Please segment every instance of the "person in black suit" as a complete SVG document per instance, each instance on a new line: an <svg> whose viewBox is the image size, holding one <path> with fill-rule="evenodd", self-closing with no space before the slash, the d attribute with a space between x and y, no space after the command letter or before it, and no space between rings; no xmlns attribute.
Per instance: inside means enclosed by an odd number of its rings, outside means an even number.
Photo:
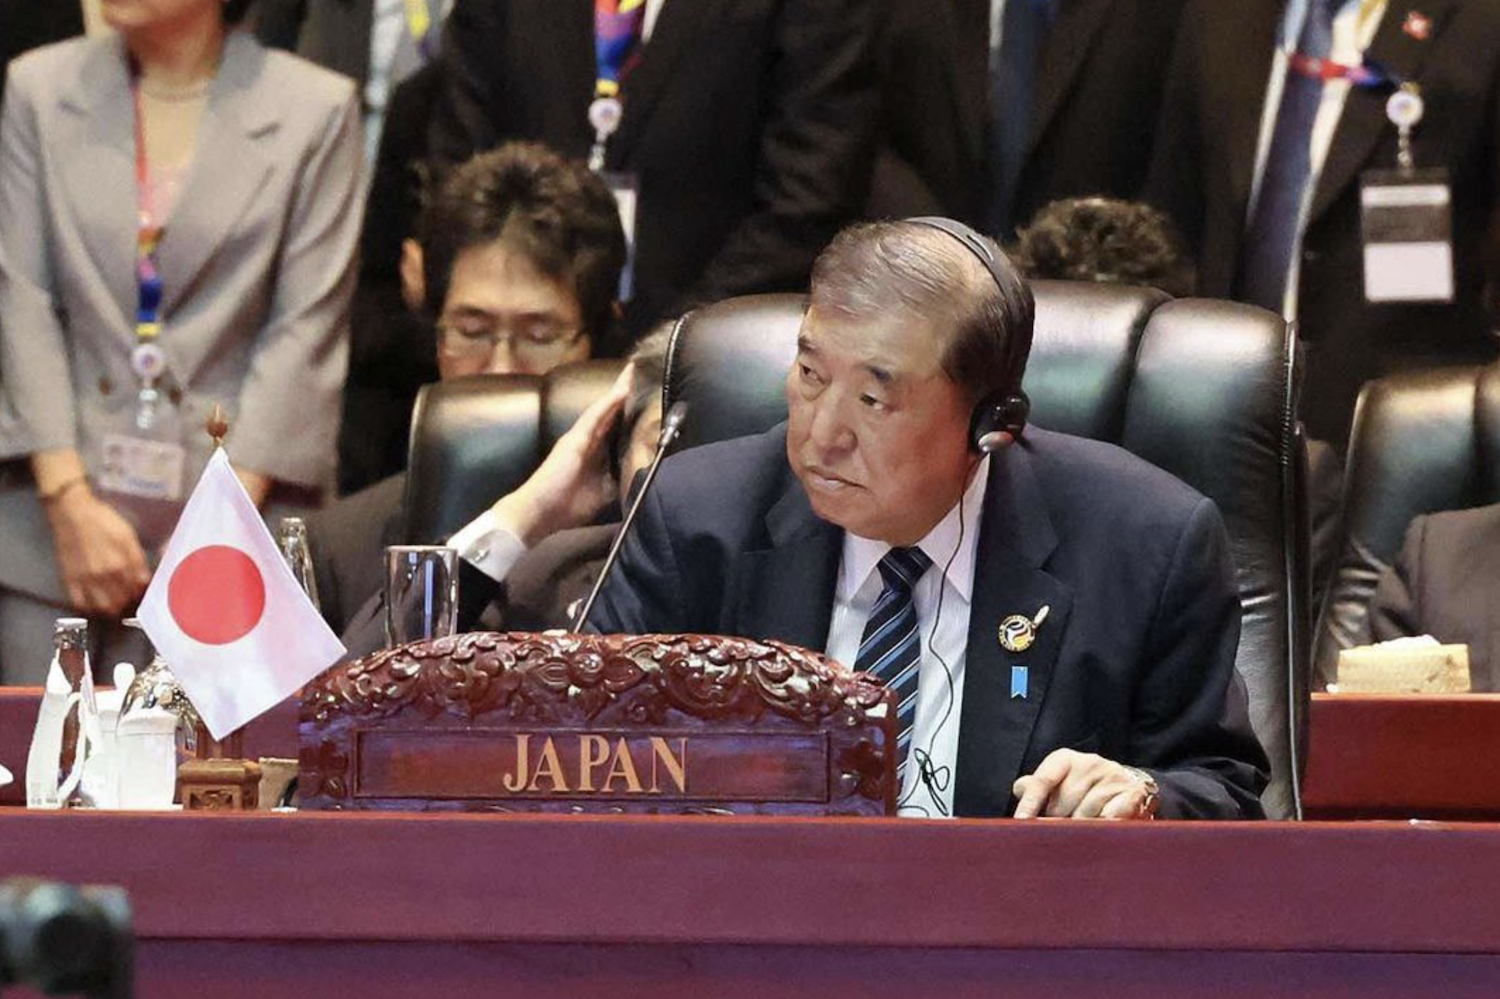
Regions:
<svg viewBox="0 0 1500 999"><path fill-rule="evenodd" d="M83 5L79 0L48 0L42 3L35 0L0 0L0 99L3 99L7 67L12 59L31 49L84 34L85 20Z"/></svg>
<svg viewBox="0 0 1500 999"><path fill-rule="evenodd" d="M1189 0L1179 29L1146 197L1174 217L1197 255L1201 294L1256 302L1297 320L1309 347L1302 413L1311 435L1344 448L1359 387L1373 376L1445 364L1485 362L1500 352L1481 303L1485 279L1500 238L1500 6L1488 0L1304 0L1289 4L1275 0ZM1395 169L1399 139L1385 109L1392 85L1351 86L1342 80L1324 83L1315 127L1292 128L1288 97L1305 74L1289 73L1281 50L1308 45L1309 11L1332 17L1330 60L1418 85L1426 110L1413 135L1416 166L1446 168L1451 183L1455 298L1452 304L1367 304L1364 293L1359 176L1369 169ZM1273 231L1290 233L1278 268L1263 260ZM1302 142L1301 154L1273 155L1281 117L1287 117L1289 149ZM1315 168L1293 173L1307 155ZM1277 220L1264 206L1284 204Z"/></svg>
<svg viewBox="0 0 1500 999"><path fill-rule="evenodd" d="M879 46L883 101L881 148L868 207L870 218L895 218L928 214L949 214L1006 239L1049 201L1080 196L1136 197L1145 180L1180 0L883 0L886 9ZM1014 151L1014 178L1004 179L1004 127L1013 124L1022 147ZM1029 82L998 78L1004 60L1028 66ZM1018 85L1031 95L1022 104L1002 94ZM1031 43L1019 52L1014 40L1030 28ZM1016 16L1034 15L1031 25L1015 25ZM1004 45L1008 23L1013 44Z"/></svg>
<svg viewBox="0 0 1500 999"><path fill-rule="evenodd" d="M619 86L624 117L605 145L603 165L608 172L633 175L638 183L631 298L626 307L626 331L632 336L691 305L742 293L804 289L813 257L844 223L856 217L866 197L879 101L873 59L874 0L647 0L638 45ZM449 82L433 123L432 154L444 166L508 139L539 140L570 156L589 156L598 136L588 111L600 88L595 53L593 0L457 0L449 17L442 55Z"/></svg>
<svg viewBox="0 0 1500 999"><path fill-rule="evenodd" d="M1500 689L1500 540L1500 503L1475 509L1442 512L1413 519L1396 564L1383 571L1372 600L1364 634L1357 645L1428 634L1447 644L1468 644L1472 689L1489 693Z"/></svg>
<svg viewBox="0 0 1500 999"><path fill-rule="evenodd" d="M352 307L349 371L345 383L339 442L339 493L346 496L404 470L412 409L420 387L438 378L434 341L420 317L420 304L404 292L415 283L401 280L403 256L409 271L417 267L416 228L424 185L427 124L442 81L436 62L416 72L397 87L389 103L373 173L361 236L361 267Z"/></svg>
<svg viewBox="0 0 1500 999"><path fill-rule="evenodd" d="M1213 503L1169 475L1112 446L1025 427L1019 390L1034 324L1031 291L991 241L910 221L859 226L843 233L817 261L797 356L787 375L788 422L765 434L694 448L667 460L588 624L601 632L711 632L793 642L874 674L896 690L902 814L1151 817L1251 817L1258 817L1268 763L1248 724L1244 689L1235 669L1240 613L1225 530Z"/></svg>

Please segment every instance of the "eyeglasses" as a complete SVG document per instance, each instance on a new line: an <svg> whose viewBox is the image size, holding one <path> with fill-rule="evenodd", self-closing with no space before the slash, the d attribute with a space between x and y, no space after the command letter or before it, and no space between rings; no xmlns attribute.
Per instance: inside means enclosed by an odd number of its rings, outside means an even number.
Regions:
<svg viewBox="0 0 1500 999"><path fill-rule="evenodd" d="M583 335L582 328L563 325L546 319L524 320L512 328L489 321L469 319L450 322L440 321L437 326L438 343L443 353L451 358L465 360L484 360L490 357L503 341L517 358L530 361L547 361L557 358Z"/></svg>

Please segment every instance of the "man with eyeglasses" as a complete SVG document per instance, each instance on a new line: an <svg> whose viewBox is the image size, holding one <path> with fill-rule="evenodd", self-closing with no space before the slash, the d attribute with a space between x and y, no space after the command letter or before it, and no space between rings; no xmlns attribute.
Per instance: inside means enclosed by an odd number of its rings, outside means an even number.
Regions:
<svg viewBox="0 0 1500 999"><path fill-rule="evenodd" d="M513 143L476 157L454 171L430 197L418 227L418 239L404 246L402 276L407 305L430 319L436 329L439 376L446 379L481 373L543 374L562 364L589 358L618 317L616 294L626 246L613 196L597 175L537 144ZM503 497L449 541L474 568L499 583L528 549L555 532L591 523L615 497L608 443L632 387L624 372L608 394L588 408L527 483ZM397 475L341 500L310 518L309 530L323 614L335 630L344 631L362 605L381 588L380 550L398 540L405 475Z"/></svg>

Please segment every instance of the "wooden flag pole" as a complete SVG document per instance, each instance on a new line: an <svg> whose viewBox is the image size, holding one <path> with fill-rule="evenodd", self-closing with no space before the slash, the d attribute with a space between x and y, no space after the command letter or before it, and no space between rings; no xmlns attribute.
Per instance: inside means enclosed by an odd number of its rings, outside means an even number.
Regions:
<svg viewBox="0 0 1500 999"><path fill-rule="evenodd" d="M257 762L243 759L243 729L236 729L221 740L215 740L201 720L197 726L196 758L180 764L178 774L181 802L185 810L253 810L258 807L261 767ZM216 449L221 449L230 425L220 405L216 405L204 426Z"/></svg>

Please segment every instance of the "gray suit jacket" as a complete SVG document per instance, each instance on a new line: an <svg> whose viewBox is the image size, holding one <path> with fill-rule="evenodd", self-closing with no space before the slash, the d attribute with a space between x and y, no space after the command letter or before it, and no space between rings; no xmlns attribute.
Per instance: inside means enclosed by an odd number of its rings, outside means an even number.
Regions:
<svg viewBox="0 0 1500 999"><path fill-rule="evenodd" d="M210 92L193 165L166 229L158 258L164 282L162 343L185 428L200 427L218 403L232 420L227 445L236 463L290 484L315 488L331 485L364 186L359 110L349 81L286 54L267 52L245 32L232 32ZM109 37L73 40L33 51L12 63L0 133L0 458L19 458L41 449L74 447L92 464L94 443L133 409L136 392L128 356L134 343L136 207L132 102L124 43ZM31 517L0 515L0 552L35 543L26 525ZM193 482L211 450L205 434L188 433L188 482Z"/></svg>
<svg viewBox="0 0 1500 999"><path fill-rule="evenodd" d="M1387 641L1396 638L1429 634L1444 642L1468 644L1473 690L1485 692L1500 691L1500 541L1500 503L1483 507L1421 516L1412 521L1397 563L1381 575L1368 615L1363 641Z"/></svg>

